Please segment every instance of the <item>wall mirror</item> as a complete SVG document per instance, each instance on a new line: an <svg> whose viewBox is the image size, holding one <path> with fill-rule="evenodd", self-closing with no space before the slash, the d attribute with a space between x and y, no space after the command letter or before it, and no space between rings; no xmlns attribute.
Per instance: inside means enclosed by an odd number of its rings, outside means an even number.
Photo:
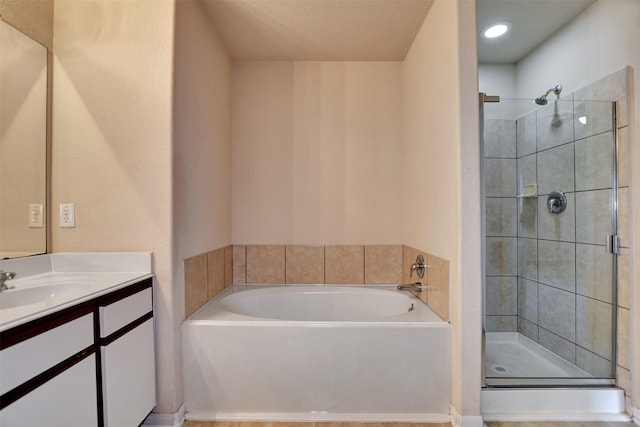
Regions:
<svg viewBox="0 0 640 427"><path fill-rule="evenodd" d="M12 26L0 18L0 259L19 257L46 253L46 215L47 89L47 49L43 46Z"/></svg>

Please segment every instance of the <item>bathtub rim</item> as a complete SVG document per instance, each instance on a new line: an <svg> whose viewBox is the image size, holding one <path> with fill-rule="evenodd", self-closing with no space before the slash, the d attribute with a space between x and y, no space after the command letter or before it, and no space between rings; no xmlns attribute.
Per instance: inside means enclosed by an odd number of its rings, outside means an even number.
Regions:
<svg viewBox="0 0 640 427"><path fill-rule="evenodd" d="M441 327L446 325L450 326L450 322L444 320L430 307L412 293L399 291L396 284L262 284L233 284L229 286L222 292L212 299L183 321L183 326L192 325L221 325L232 326L236 325L249 326L295 326L304 325L322 327L364 326L367 325L376 327L385 326L395 327L399 326L414 327ZM365 320L346 321L326 320L319 321L299 320L287 320L249 316L223 310L219 307L211 308L218 302L228 295L238 292L255 289L283 287L290 288L299 286L310 287L328 287L388 290L394 293L400 293L408 297L410 301L415 303L416 310L390 317ZM208 311L213 312L206 318L198 318Z"/></svg>

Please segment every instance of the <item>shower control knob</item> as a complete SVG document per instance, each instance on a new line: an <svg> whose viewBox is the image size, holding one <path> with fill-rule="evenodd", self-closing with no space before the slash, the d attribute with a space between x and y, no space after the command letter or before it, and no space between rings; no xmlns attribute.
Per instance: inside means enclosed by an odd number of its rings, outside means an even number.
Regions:
<svg viewBox="0 0 640 427"><path fill-rule="evenodd" d="M554 214L559 214L563 212L566 208L567 204L567 200L565 194L558 191L554 191L548 195L547 200L547 206L549 213Z"/></svg>

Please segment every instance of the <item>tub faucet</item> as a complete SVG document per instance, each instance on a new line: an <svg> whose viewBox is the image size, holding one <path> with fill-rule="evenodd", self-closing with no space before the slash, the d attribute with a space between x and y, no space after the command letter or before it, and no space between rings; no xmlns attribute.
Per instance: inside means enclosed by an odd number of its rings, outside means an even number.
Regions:
<svg viewBox="0 0 640 427"><path fill-rule="evenodd" d="M5 291L3 290L11 289L5 283L6 280L11 280L11 279L15 278L16 274L15 272L5 272L2 270L0 270L0 292Z"/></svg>
<svg viewBox="0 0 640 427"><path fill-rule="evenodd" d="M423 288L423 286L421 282L414 282L416 283L399 285L398 284L397 289L401 291L406 291L421 292Z"/></svg>
<svg viewBox="0 0 640 427"><path fill-rule="evenodd" d="M423 256L419 254L416 258L415 262L410 268L410 277L412 277L414 271L416 271L419 278L421 279L424 277L426 269L430 266L426 265L425 261Z"/></svg>

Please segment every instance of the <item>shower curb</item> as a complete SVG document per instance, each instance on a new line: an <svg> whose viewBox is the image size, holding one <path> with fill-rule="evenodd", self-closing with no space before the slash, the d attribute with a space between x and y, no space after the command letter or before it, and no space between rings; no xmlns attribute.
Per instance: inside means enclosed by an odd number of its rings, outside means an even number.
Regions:
<svg viewBox="0 0 640 427"><path fill-rule="evenodd" d="M603 422L630 421L630 417L625 411L624 393L621 389L613 388L576 388L548 389L486 389L481 391L481 404L484 421L598 421Z"/></svg>

